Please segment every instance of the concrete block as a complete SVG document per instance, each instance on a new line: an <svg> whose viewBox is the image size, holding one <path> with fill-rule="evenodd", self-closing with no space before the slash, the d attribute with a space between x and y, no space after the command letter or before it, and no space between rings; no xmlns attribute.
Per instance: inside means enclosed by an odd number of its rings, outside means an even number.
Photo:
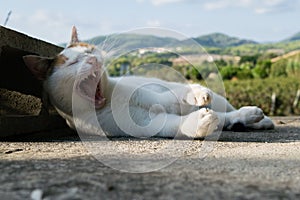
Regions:
<svg viewBox="0 0 300 200"><path fill-rule="evenodd" d="M0 26L0 97L0 137L31 133L38 131L48 130L52 128L59 128L66 127L64 120L51 110L51 112L42 112L44 107L41 99L43 95L42 87L42 83L35 79L24 63L22 58L24 55L33 54L48 57L52 57L62 50L62 47L57 46L28 36L13 30Z"/></svg>

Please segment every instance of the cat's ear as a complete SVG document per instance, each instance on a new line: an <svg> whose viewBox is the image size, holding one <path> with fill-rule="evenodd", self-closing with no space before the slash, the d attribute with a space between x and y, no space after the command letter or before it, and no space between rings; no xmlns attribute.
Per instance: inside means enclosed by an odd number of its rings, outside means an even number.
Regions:
<svg viewBox="0 0 300 200"><path fill-rule="evenodd" d="M77 30L75 26L72 27L72 32L70 44L71 45L79 42Z"/></svg>
<svg viewBox="0 0 300 200"><path fill-rule="evenodd" d="M47 78L47 74L49 70L54 59L52 58L43 57L32 55L28 55L23 57L24 62L28 68L38 80L44 80Z"/></svg>

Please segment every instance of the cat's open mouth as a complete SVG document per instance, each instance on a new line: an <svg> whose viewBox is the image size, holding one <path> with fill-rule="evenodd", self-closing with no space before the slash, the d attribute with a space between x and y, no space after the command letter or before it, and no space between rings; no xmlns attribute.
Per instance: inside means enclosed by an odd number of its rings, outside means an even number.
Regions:
<svg viewBox="0 0 300 200"><path fill-rule="evenodd" d="M102 108L105 103L105 99L103 95L103 93L101 89L101 85L100 72L98 71L93 71L93 72L84 78L81 79L77 85L77 91L81 97L95 104L95 108Z"/></svg>

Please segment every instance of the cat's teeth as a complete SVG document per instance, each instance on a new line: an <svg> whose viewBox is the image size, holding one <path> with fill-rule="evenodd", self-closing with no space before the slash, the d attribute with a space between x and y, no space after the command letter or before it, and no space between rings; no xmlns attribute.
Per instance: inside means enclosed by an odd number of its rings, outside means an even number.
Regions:
<svg viewBox="0 0 300 200"><path fill-rule="evenodd" d="M92 75L95 79L96 77L96 73L94 72L93 71Z"/></svg>

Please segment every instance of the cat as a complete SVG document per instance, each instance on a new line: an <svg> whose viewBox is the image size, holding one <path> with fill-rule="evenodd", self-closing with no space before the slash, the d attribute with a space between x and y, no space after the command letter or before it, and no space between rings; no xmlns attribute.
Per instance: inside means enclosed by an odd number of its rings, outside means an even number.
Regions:
<svg viewBox="0 0 300 200"><path fill-rule="evenodd" d="M114 77L109 76L103 65L102 53L96 46L78 41L77 29L73 26L71 41L65 49L53 58L47 58L34 55L28 55L23 57L25 63L36 78L43 81L44 90L48 93L50 101L71 128L97 132L99 125L107 136L124 136L147 137L151 136L173 138L177 136L192 138L202 138L218 130L224 129L231 130L238 124L251 129L273 129L274 125L271 119L264 115L263 111L255 106L247 106L236 109L223 97L198 84L185 84L165 81L159 79L134 76ZM80 119L74 115L74 104L78 114L83 117ZM98 122L93 122L94 112ZM225 112L220 105L225 105ZM72 102L75 98L77 103Z"/></svg>

